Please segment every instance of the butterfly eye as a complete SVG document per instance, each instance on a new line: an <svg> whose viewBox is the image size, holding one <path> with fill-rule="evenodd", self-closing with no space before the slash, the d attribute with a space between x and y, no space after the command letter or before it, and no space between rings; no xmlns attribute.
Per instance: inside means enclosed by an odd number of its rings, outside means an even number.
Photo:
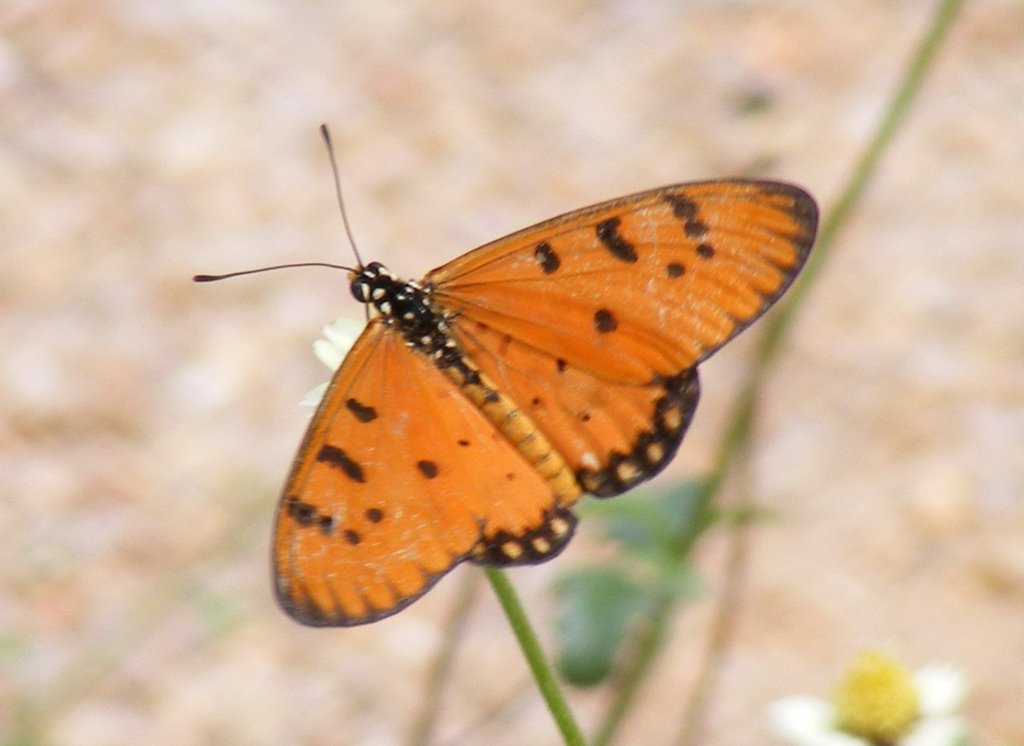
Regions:
<svg viewBox="0 0 1024 746"><path fill-rule="evenodd" d="M363 303L369 302L370 296L370 285L361 273L353 279L350 284L350 291L353 296L358 302Z"/></svg>

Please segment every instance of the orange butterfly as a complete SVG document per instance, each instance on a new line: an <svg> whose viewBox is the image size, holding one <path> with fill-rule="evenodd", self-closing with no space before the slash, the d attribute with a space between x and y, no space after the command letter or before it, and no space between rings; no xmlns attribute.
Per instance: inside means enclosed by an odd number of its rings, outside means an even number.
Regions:
<svg viewBox="0 0 1024 746"><path fill-rule="evenodd" d="M620 494L659 472L674 457L700 396L696 366L757 318L781 296L805 262L815 237L818 210L811 196L796 187L776 182L737 180L676 185L628 196L565 214L480 247L431 272L420 282L398 280L376 261L349 271L351 293L374 314L333 378L300 447L278 508L273 554L277 595L284 610L308 625L358 625L390 616L415 601L460 561L502 566L543 562L565 549L577 524L571 509L584 492L601 497Z"/></svg>

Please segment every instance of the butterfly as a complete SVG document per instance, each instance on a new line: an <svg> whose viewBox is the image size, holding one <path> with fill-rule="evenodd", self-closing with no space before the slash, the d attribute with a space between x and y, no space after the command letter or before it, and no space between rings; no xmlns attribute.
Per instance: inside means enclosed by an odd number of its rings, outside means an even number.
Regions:
<svg viewBox="0 0 1024 746"><path fill-rule="evenodd" d="M796 186L770 181L724 180L674 185L627 196L564 214L484 245L432 271L419 281L402 281L376 261L349 270L350 293L369 310L370 320L331 381L298 451L277 509L272 568L280 606L297 621L312 626L349 626L377 621L409 606L461 561L491 566L514 566L546 561L565 549L577 526L573 506L585 494L610 498L656 475L674 457L700 398L697 366L766 311L788 288L808 257L816 232L818 210L812 197Z"/></svg>

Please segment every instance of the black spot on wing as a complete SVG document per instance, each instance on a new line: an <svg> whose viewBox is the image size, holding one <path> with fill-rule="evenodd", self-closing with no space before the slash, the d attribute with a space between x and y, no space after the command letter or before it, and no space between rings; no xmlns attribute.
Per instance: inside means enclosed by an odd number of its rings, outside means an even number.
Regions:
<svg viewBox="0 0 1024 746"><path fill-rule="evenodd" d="M345 540L351 545L355 546L361 543L362 538L359 533L351 529L346 529L343 533Z"/></svg>
<svg viewBox="0 0 1024 746"><path fill-rule="evenodd" d="M666 272L669 278L676 278L682 276L685 272L685 267L683 264L676 262L670 262L666 267Z"/></svg>
<svg viewBox="0 0 1024 746"><path fill-rule="evenodd" d="M684 231L687 236L693 238L701 238L708 232L708 228L699 218L699 208L694 201L680 194L669 194L664 195L663 200L671 205L674 216L683 222Z"/></svg>
<svg viewBox="0 0 1024 746"><path fill-rule="evenodd" d="M313 524L316 520L318 514L316 508L312 505L301 501L299 498L293 496L288 498L286 505L286 512L290 516L301 526L308 526Z"/></svg>
<svg viewBox="0 0 1024 746"><path fill-rule="evenodd" d="M320 513L315 506L304 502L292 495L286 500L285 511L291 517L302 527L318 526L325 535L331 535L336 527L335 521L332 516Z"/></svg>
<svg viewBox="0 0 1024 746"><path fill-rule="evenodd" d="M545 274L551 274L558 270L561 264L560 259L548 242L541 242L536 247L534 253L534 257Z"/></svg>
<svg viewBox="0 0 1024 746"><path fill-rule="evenodd" d="M622 220L616 216L597 223L595 228L597 238L610 252L616 258L624 262L633 263L639 261L634 245L621 236L618 230Z"/></svg>
<svg viewBox="0 0 1024 746"><path fill-rule="evenodd" d="M345 403L346 408L361 422L365 423L373 421L378 417L375 407L365 405L354 398L349 398Z"/></svg>
<svg viewBox="0 0 1024 746"><path fill-rule="evenodd" d="M611 311L602 308L595 312L594 317L594 323L596 330L600 333L608 333L613 331L618 328L618 323Z"/></svg>
<svg viewBox="0 0 1024 746"><path fill-rule="evenodd" d="M342 471L347 477L353 481L361 483L365 482L365 476L362 467L348 456L342 449L329 445L324 445L317 455L317 461L325 463Z"/></svg>
<svg viewBox="0 0 1024 746"><path fill-rule="evenodd" d="M416 462L416 466L422 475L429 479L435 478L439 473L437 464L435 462L428 460L420 460Z"/></svg>
<svg viewBox="0 0 1024 746"><path fill-rule="evenodd" d="M696 252L698 256L705 260L714 257L715 253L714 247L710 244L702 241L696 248Z"/></svg>

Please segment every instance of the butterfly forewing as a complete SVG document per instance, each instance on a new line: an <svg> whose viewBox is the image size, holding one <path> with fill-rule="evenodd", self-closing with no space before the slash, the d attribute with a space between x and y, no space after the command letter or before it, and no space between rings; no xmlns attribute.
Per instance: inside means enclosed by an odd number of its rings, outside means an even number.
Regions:
<svg viewBox="0 0 1024 746"><path fill-rule="evenodd" d="M561 216L481 247L427 274L439 305L458 316L459 325L478 323L609 381L638 384L674 375L702 361L765 311L786 289L806 259L815 235L817 212L813 200L799 188L771 182L729 181L679 185L634 195Z"/></svg>
<svg viewBox="0 0 1024 746"><path fill-rule="evenodd" d="M572 518L559 520L549 484L431 361L408 347L378 318L363 332L336 375L312 421L284 491L277 520L274 559L278 596L284 608L298 620L311 625L357 625L391 615L419 597L456 563L472 554L495 562L502 556L495 544L547 529L552 522L561 531L550 541L552 556L571 537Z"/></svg>

